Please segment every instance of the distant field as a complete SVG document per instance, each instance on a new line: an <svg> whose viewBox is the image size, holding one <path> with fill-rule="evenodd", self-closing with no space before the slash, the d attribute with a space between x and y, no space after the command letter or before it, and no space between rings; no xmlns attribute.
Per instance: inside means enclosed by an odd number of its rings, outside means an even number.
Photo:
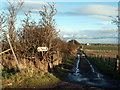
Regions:
<svg viewBox="0 0 120 90"><path fill-rule="evenodd" d="M103 45L104 46L95 45L97 46L93 45L91 45L87 46L89 45L85 45L84 44L83 49L96 50L114 50L118 51L118 46L105 46Z"/></svg>

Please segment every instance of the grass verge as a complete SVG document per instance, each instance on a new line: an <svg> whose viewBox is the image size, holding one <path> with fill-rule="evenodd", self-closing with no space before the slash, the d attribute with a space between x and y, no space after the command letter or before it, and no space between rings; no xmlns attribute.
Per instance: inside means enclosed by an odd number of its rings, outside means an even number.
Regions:
<svg viewBox="0 0 120 90"><path fill-rule="evenodd" d="M3 80L3 86L1 87L6 88L38 88L49 87L54 84L58 81L59 81L59 79L53 75L54 74L48 72L44 72L42 71L38 73L39 72L33 73L35 74L28 73L28 72L24 70L25 71L22 71L8 77L5 77L1 80Z"/></svg>
<svg viewBox="0 0 120 90"><path fill-rule="evenodd" d="M52 72L53 70L54 75L60 79L61 80L63 80L67 77L69 70L70 72L76 60L76 57L74 56L70 56L72 57L64 57L63 60L63 64L59 65L54 68L53 68Z"/></svg>
<svg viewBox="0 0 120 90"><path fill-rule="evenodd" d="M115 71L115 60L111 60L111 62L109 59L109 61L105 58L100 58L96 57L98 58L94 57L88 57L88 58L92 63L95 67L97 67L100 72L115 79L119 79L120 81L120 69L119 71Z"/></svg>
<svg viewBox="0 0 120 90"><path fill-rule="evenodd" d="M13 70L11 71L6 68L4 72L2 74L2 88L49 88L51 87L61 80L64 80L67 76L68 72L70 71L73 66L74 62L75 62L76 58L75 56L70 56L72 57L67 57L63 58L63 64L59 65L55 67L51 70L51 74L50 72L37 71L32 69L32 68L28 70L23 70L20 72L16 72Z"/></svg>

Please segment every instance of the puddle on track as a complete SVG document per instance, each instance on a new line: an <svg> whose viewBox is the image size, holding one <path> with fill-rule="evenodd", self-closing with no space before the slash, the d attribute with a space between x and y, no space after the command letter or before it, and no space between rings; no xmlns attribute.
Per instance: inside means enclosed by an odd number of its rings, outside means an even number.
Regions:
<svg viewBox="0 0 120 90"><path fill-rule="evenodd" d="M84 53L82 51L82 55L86 61L87 61L90 67L92 72L90 73L80 73L79 64L81 60L80 59L80 54L77 54L78 58L78 59L75 66L73 67L72 72L73 73L68 73L68 78L66 79L70 82L80 83L82 85L86 87L87 86L92 87L107 88L120 88L120 84L119 86L118 83L115 83L111 80L107 80L105 76L104 78L104 75L103 75L94 68L94 67L87 58L86 58Z"/></svg>

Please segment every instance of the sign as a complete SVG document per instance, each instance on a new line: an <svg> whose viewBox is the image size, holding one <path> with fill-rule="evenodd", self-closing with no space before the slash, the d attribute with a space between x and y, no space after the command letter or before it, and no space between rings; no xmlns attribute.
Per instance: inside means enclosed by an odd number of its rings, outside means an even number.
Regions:
<svg viewBox="0 0 120 90"><path fill-rule="evenodd" d="M43 51L48 51L48 48L46 47L39 47L37 48L38 52Z"/></svg>

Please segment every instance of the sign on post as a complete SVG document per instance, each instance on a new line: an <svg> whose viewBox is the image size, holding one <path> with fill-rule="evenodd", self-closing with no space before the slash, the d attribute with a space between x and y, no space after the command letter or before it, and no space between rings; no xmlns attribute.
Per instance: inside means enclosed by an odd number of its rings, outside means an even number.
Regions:
<svg viewBox="0 0 120 90"><path fill-rule="evenodd" d="M43 51L48 51L48 48L46 47L39 47L37 48L38 52Z"/></svg>

